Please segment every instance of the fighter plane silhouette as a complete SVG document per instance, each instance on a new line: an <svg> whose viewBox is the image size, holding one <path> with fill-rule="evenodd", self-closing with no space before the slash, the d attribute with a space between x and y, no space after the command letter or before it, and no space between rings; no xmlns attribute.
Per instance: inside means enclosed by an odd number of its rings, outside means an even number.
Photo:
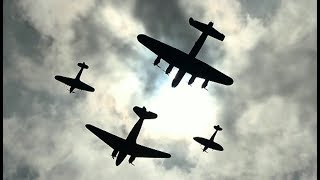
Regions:
<svg viewBox="0 0 320 180"><path fill-rule="evenodd" d="M83 69L88 69L89 67L89 66L85 64L85 62L81 63L78 63L78 66L81 67L81 68L77 75L74 79L72 78L62 76L58 75L55 76L55 79L69 86L70 86L69 92L71 93L75 93L72 91L76 88L82 90L91 91L89 92L94 92L95 90L94 88L86 84L81 81L80 82L80 77L82 73Z"/></svg>
<svg viewBox="0 0 320 180"><path fill-rule="evenodd" d="M137 37L138 41L149 49L153 52L158 55L153 64L158 66L161 58L165 60L169 65L165 72L169 74L174 67L180 68L172 82L172 87L175 87L179 84L186 72L192 75L192 76L188 82L190 86L194 81L196 77L205 79L201 87L205 89L209 81L214 81L214 82L226 85L233 85L233 79L224 74L205 63L197 59L196 56L200 50L206 39L208 35L222 41L224 40L225 36L212 27L214 22L209 22L208 24L204 24L191 18L189 20L189 24L202 32L201 36L199 38L195 43L189 54L187 54L177 49L145 35L140 33Z"/></svg>
<svg viewBox="0 0 320 180"><path fill-rule="evenodd" d="M136 141L142 126L144 119L153 119L157 118L157 114L153 113L154 112L146 111L145 107L141 108L136 106L132 109L140 118L134 126L128 135L126 139L124 139L109 133L94 126L89 124L86 125L87 130L88 129L104 142L114 149L112 153L112 158L117 157L116 162L116 166L120 165L127 155L130 155L129 163L132 164L136 157L155 158L170 158L171 156L170 154L156 150L137 144Z"/></svg>
<svg viewBox="0 0 320 180"><path fill-rule="evenodd" d="M216 129L216 130L209 140L201 137L194 137L193 139L199 143L203 145L204 145L203 152L207 152L206 150L209 148L220 151L223 151L223 147L217 143L213 141L215 140L214 139L217 133L217 131L221 131L223 129L218 125L213 127Z"/></svg>

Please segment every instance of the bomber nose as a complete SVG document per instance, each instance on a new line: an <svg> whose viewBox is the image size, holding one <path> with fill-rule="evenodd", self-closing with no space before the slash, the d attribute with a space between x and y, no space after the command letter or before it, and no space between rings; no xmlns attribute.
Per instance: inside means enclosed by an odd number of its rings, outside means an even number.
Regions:
<svg viewBox="0 0 320 180"><path fill-rule="evenodd" d="M191 16L189 19L189 23L192 23L194 20Z"/></svg>

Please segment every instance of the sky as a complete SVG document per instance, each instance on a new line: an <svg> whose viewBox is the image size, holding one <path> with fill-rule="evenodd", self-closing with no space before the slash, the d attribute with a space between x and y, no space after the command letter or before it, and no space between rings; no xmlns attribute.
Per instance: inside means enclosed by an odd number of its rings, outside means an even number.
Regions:
<svg viewBox="0 0 320 180"><path fill-rule="evenodd" d="M308 180L317 178L317 89L316 84L317 66L317 16L316 1L276 0L261 1L255 0L204 0L182 1L158 0L106 1L82 0L74 1L52 0L4 0L3 5L3 134L3 179L44 179L48 180L63 179L159 179L163 180L180 179L220 179L224 180L239 179L268 179ZM209 36L196 57L233 78L234 83L231 87L209 82L207 91L200 88L204 80L197 78L191 88L187 83L191 76L187 73L176 89L170 86L177 70L176 66L168 76L151 64L157 56L137 41L137 34L145 34L188 53L200 35L199 31L189 25L189 17L204 23L212 21L216 29L225 35L223 43ZM158 119L145 121L137 140L139 144L169 153L173 156L168 159L136 158L134 167L128 163L128 156L118 168L111 156L113 150L85 128L85 124L91 124L125 139L138 118L131 109L138 105L158 114ZM81 80L96 88L94 93L81 92L69 94L65 85L55 80L54 75L75 77L79 69L77 62L86 62L90 67L82 72ZM213 126L218 124L223 128L214 139L225 148L223 152L211 151L203 153L200 145L191 138L197 136L210 138L214 131ZM169 65L162 60L159 65L164 69Z"/></svg>

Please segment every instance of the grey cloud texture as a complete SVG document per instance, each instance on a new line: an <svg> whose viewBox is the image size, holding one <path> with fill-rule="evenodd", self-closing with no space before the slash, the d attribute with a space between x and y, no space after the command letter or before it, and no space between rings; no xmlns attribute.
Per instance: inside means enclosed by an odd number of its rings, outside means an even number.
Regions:
<svg viewBox="0 0 320 180"><path fill-rule="evenodd" d="M257 1L145 1L141 0L125 3L82 0L77 2L51 1L25 1L4 1L4 123L4 179L100 179L104 178L125 179L315 179L317 175L316 130L316 95L317 52L316 41L316 1L302 2L283 1L279 2L271 1L261 3ZM195 101L192 97L198 93L184 94L186 86L182 85L172 90L170 78L152 65L155 55L141 45L136 38L137 34L144 33L187 52L191 49L200 33L188 25L189 16L204 22L213 21L217 29L226 35L226 40L221 43L209 37L197 57L229 75L236 81L233 85L227 87L211 83L205 102L202 97ZM181 100L180 106L185 107L184 99L197 105L190 114L190 118L176 120L177 114L171 114L170 125L175 127L167 134L161 133L164 114L159 114L158 120L145 122L138 139L138 143L171 153L173 158L163 160L141 159L137 158L134 167L127 163L128 158L117 168L111 157L112 149L97 138L83 126L89 123L125 138L138 119L132 110L133 105L145 106L155 112L165 113L167 109L161 107L172 101ZM91 67L83 73L81 78L97 90L93 93L81 93L74 96L67 94L65 86L54 80L53 76L57 74L74 77L79 69L75 64L79 61L84 61ZM192 136L211 137L214 124L219 124L223 129L215 139L225 148L223 152L210 151L206 154L202 153L198 144L192 140ZM197 127L183 138L171 135L187 126L191 120L200 125L204 122L210 122L202 132L196 131ZM209 116L201 111L200 105L209 104L214 108ZM199 113L199 119L191 118L193 113ZM159 127L152 129L151 125L159 122ZM178 125L175 121L186 122ZM155 100L159 105L155 109ZM162 95L163 102L159 103ZM177 107L176 112L182 111Z"/></svg>
<svg viewBox="0 0 320 180"><path fill-rule="evenodd" d="M274 15L276 14L279 9L280 6L282 1L272 0L267 1L249 0L240 0L242 10L244 15L249 15L252 17L261 19L264 23L271 23Z"/></svg>

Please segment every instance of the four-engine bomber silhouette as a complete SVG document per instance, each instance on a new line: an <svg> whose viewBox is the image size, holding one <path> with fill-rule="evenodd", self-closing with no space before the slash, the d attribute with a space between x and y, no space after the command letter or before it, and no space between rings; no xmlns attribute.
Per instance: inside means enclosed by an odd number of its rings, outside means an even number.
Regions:
<svg viewBox="0 0 320 180"><path fill-rule="evenodd" d="M222 131L222 128L218 125L213 127L216 129L216 130L209 140L201 137L194 137L193 139L199 143L203 145L204 145L203 152L207 152L206 150L209 148L220 151L223 151L223 147L217 143L213 141L215 140L214 139L218 131Z"/></svg>
<svg viewBox="0 0 320 180"><path fill-rule="evenodd" d="M55 79L71 87L70 88L69 92L71 93L75 93L72 91L76 88L82 90L93 92L96 90L92 87L86 84L81 81L80 82L80 77L82 73L83 69L88 69L89 67L89 66L85 64L85 62L81 63L78 63L78 66L81 67L81 68L77 75L74 79L72 78L62 76L58 75L55 76Z"/></svg>
<svg viewBox="0 0 320 180"><path fill-rule="evenodd" d="M195 43L189 54L187 54L177 49L145 35L141 34L137 36L138 41L149 49L153 52L158 55L153 64L158 66L161 58L166 61L169 65L165 72L169 74L174 67L180 68L172 82L172 87L175 87L179 84L186 72L192 75L192 76L188 82L190 86L194 81L196 77L205 79L201 87L205 89L209 81L211 81L222 84L227 85L233 85L233 79L212 67L204 62L197 59L196 56L200 50L206 39L208 35L222 41L224 40L225 36L212 27L214 22L209 22L208 24L204 24L191 18L189 20L189 24L202 32L201 36L198 39Z"/></svg>
<svg viewBox="0 0 320 180"><path fill-rule="evenodd" d="M153 119L157 118L157 114L153 113L154 112L146 111L145 107L141 108L136 106L132 109L140 118L134 126L128 135L126 139L121 138L98 128L89 124L86 125L87 130L88 129L103 141L115 150L111 154L112 158L117 157L116 162L116 166L120 165L127 155L131 156L129 159L129 163L132 164L136 157L155 158L170 158L171 156L170 154L156 150L137 144L136 141L142 126L144 119Z"/></svg>

